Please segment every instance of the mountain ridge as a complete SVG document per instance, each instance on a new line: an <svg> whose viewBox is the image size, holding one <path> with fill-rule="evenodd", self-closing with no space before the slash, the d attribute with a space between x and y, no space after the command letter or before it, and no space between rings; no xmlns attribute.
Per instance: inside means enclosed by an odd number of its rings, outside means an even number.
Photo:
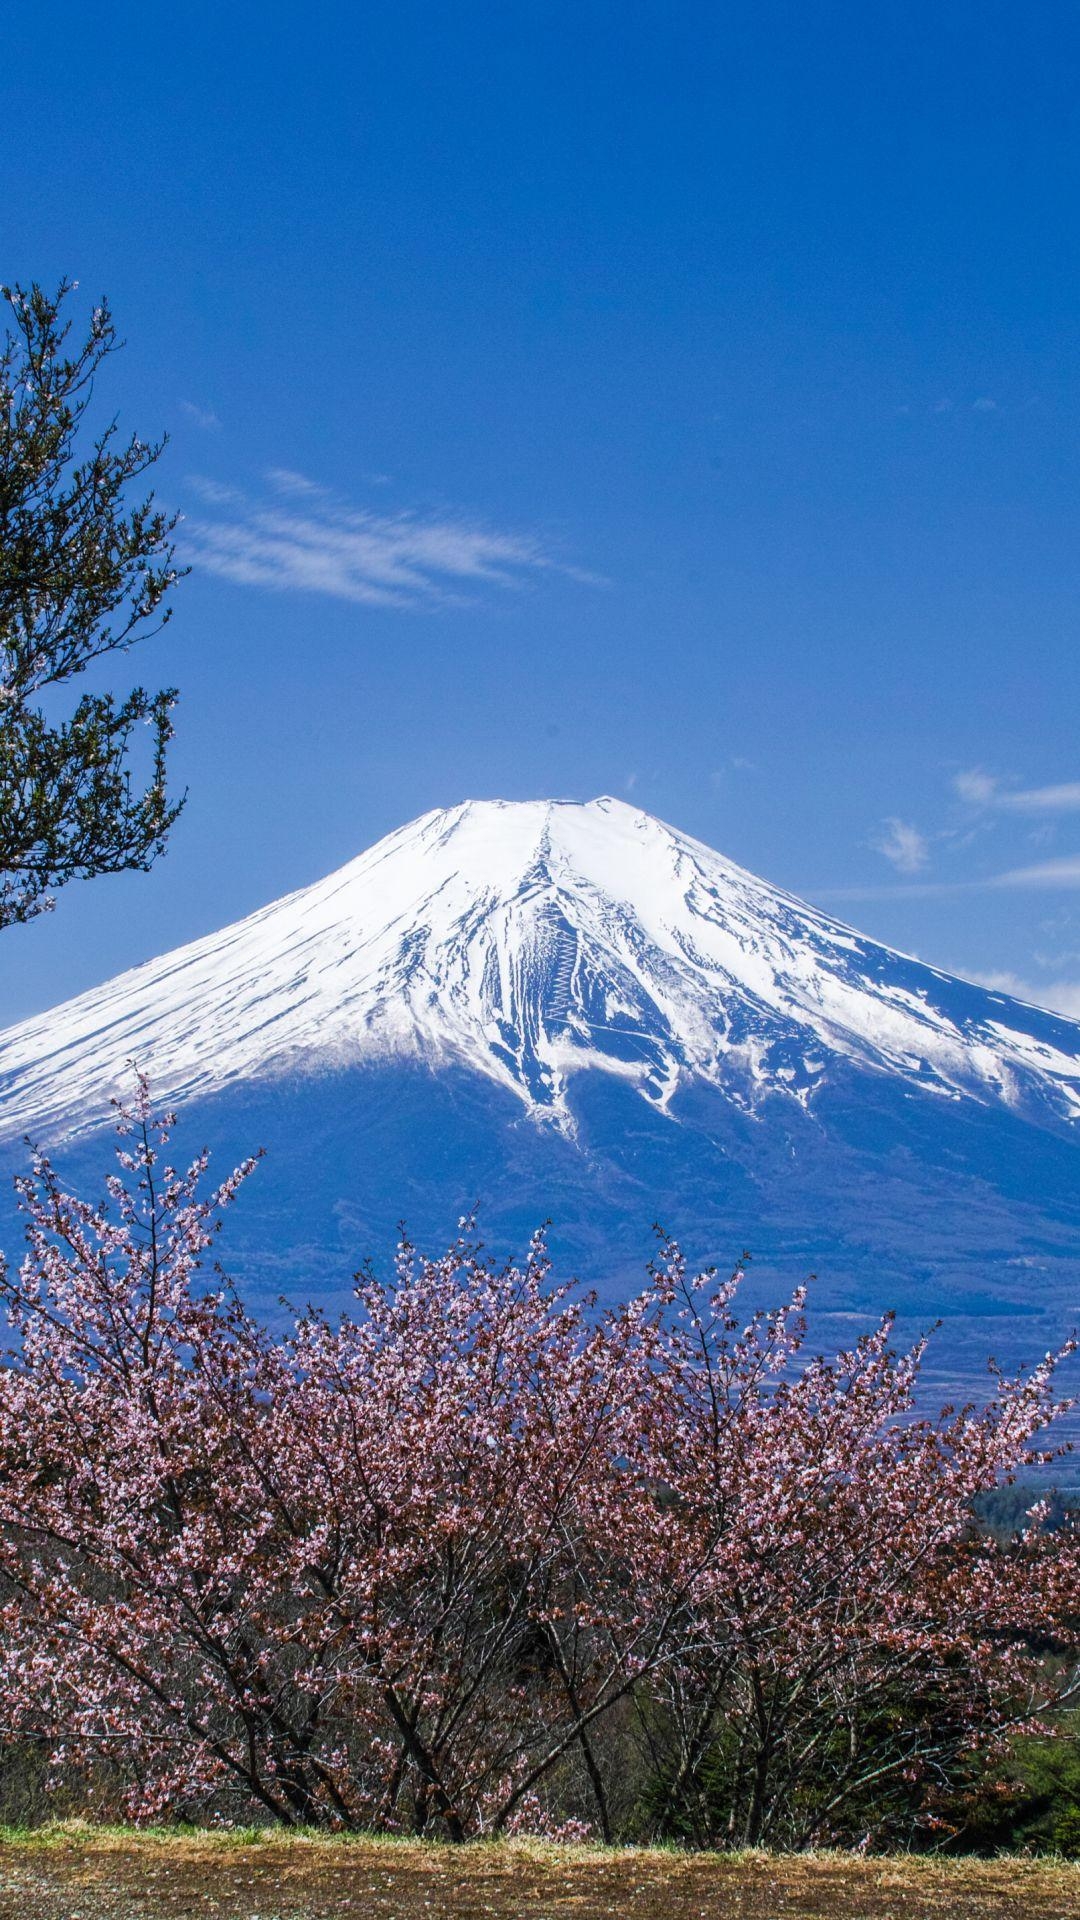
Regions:
<svg viewBox="0 0 1080 1920"><path fill-rule="evenodd" d="M531 1119L576 1137L574 1078L595 1071L623 1080L662 1116L695 1081L751 1113L773 1096L810 1108L839 1065L888 1076L925 1096L995 1105L1071 1134L1080 1118L1080 1023L976 985L874 942L627 803L606 796L588 803L475 801L429 812L392 833L332 875L0 1034L0 1141L31 1131L47 1142L99 1129L136 1063L166 1102L198 1102L255 1081L409 1061L481 1074L511 1093Z"/></svg>

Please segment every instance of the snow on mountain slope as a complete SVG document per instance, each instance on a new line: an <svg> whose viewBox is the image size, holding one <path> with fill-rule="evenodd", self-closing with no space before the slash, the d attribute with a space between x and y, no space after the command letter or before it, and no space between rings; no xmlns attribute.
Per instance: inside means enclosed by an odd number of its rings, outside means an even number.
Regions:
<svg viewBox="0 0 1080 1920"><path fill-rule="evenodd" d="M420 817L330 876L233 925L0 1034L0 1140L29 1132L45 1141L94 1128L107 1118L109 1095L129 1085L132 1060L148 1073L158 1098L186 1101L252 1080L400 1059L465 1067L512 1090L531 1115L573 1133L570 1080L585 1067L622 1077L661 1113L689 1080L709 1082L742 1108L753 1109L767 1092L809 1104L838 1059L951 1099L1003 1104L1054 1125L1080 1119L1080 1025L950 977L872 943L742 870L701 844L618 800L588 803L469 803Z"/></svg>

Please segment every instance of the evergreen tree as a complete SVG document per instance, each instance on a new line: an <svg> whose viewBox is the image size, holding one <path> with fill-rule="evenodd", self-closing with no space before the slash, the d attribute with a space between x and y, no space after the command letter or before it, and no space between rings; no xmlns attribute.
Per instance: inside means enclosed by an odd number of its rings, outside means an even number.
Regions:
<svg viewBox="0 0 1080 1920"><path fill-rule="evenodd" d="M132 505L129 491L158 459L165 441L120 440L115 418L93 438L86 423L99 368L121 345L106 301L94 308L86 335L70 346L71 324L62 313L73 286L65 281L53 295L36 285L1 289L14 319L0 346L0 927L28 919L52 904L52 891L74 878L147 868L160 852L179 809L166 795L165 763L175 692L85 693L65 714L63 689L103 656L125 650L169 620L166 597L179 576L172 539L176 521L158 509L152 494ZM136 731L149 727L149 756L140 776Z"/></svg>

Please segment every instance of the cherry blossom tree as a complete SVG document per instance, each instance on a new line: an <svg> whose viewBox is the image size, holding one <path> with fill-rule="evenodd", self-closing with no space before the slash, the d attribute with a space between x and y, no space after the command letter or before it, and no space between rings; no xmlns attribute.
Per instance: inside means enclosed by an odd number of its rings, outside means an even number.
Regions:
<svg viewBox="0 0 1080 1920"><path fill-rule="evenodd" d="M0 1381L0 1731L45 1743L59 1768L109 1763L136 1818L200 1814L465 1836L519 1829L677 1834L702 1844L793 1843L915 1832L973 1754L1075 1692L1080 1587L1075 1536L1032 1529L1012 1548L981 1536L970 1521L971 1499L1041 1447L1054 1411L1051 1359L1020 1380L999 1379L988 1407L916 1416L920 1348L895 1356L888 1322L833 1362L804 1357L803 1301L741 1320L737 1276L688 1278L676 1248L667 1248L639 1297L613 1312L552 1278L542 1238L521 1267L495 1265L470 1229L437 1261L403 1245L390 1279L364 1273L353 1310L335 1323L312 1311L278 1332L260 1326L211 1260L219 1224L253 1165L206 1192L206 1156L178 1172L144 1090L123 1125L119 1170L98 1206L73 1198L45 1158L20 1185L28 1230L27 1258L2 1283L12 1334ZM625 1812L629 1727L642 1769L635 1813Z"/></svg>
<svg viewBox="0 0 1080 1920"><path fill-rule="evenodd" d="M656 1476L686 1532L681 1554L699 1563L691 1610L662 1675L668 1713L643 1719L662 1783L656 1827L707 1843L803 1845L888 1832L896 1812L933 1819L934 1796L974 1749L997 1741L1077 1690L1077 1539L1031 1529L1006 1549L971 1524L973 1497L1020 1465L1046 1464L1053 1451L1032 1445L1061 1409L1051 1397L1056 1355L1014 1381L998 1375L995 1394L984 1408L945 1409L937 1420L915 1417L916 1394L926 1341L899 1357L891 1350L892 1318L832 1361L800 1358L805 1336L801 1295L782 1312L738 1320L737 1284L688 1279L676 1248L667 1261L675 1313L664 1330L654 1434ZM1052 1672L1032 1654L1036 1646L1061 1652Z"/></svg>
<svg viewBox="0 0 1080 1920"><path fill-rule="evenodd" d="M637 1674L624 1657L596 1673L556 1652L550 1624L577 1603L567 1584L574 1567L591 1566L593 1598L621 1561L615 1534L588 1551L582 1537L630 1421L632 1311L619 1327L589 1323L583 1303L547 1286L547 1263L538 1241L524 1270L498 1270L465 1240L438 1263L402 1251L392 1283L362 1282L358 1314L335 1329L313 1315L277 1343L254 1324L224 1282L199 1292L196 1279L223 1209L250 1168L201 1201L202 1159L183 1176L158 1161L166 1130L154 1126L144 1096L118 1178L110 1183L111 1210L72 1200L44 1159L21 1189L30 1220L30 1253L5 1292L20 1352L0 1396L4 1571L8 1585L3 1682L11 1729L55 1737L63 1752L119 1751L135 1764L130 1808L144 1817L207 1797L229 1782L283 1822L440 1826L454 1838L534 1812L533 1789Z"/></svg>

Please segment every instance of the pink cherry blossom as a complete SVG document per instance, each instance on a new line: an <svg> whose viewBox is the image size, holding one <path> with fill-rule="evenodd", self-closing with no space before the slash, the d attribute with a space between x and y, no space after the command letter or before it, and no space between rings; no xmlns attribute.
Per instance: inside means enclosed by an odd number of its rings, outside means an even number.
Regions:
<svg viewBox="0 0 1080 1920"><path fill-rule="evenodd" d="M717 1844L810 1844L891 1827L901 1808L928 1822L967 1760L1077 1691L1078 1538L1032 1526L1013 1546L998 1545L972 1525L971 1500L1025 1463L1048 1456L1055 1356L1016 1380L998 1379L988 1405L924 1417L916 1399L923 1349L894 1353L889 1320L834 1360L806 1356L802 1294L774 1313L739 1315L740 1277L691 1276L669 1245L637 1298L610 1312L552 1276L542 1236L519 1267L492 1261L469 1225L438 1260L401 1246L390 1279L363 1274L352 1311L334 1324L314 1311L276 1332L258 1324L211 1261L219 1225L255 1163L206 1193L206 1155L183 1171L168 1162L169 1133L141 1088L101 1205L73 1198L43 1157L19 1188L27 1219L27 1257L2 1283L12 1333L0 1383L0 1715L6 1735L42 1740L68 1772L108 1762L136 1819L189 1814L440 1833L619 1831L627 1753L647 1782L637 1828Z"/></svg>

